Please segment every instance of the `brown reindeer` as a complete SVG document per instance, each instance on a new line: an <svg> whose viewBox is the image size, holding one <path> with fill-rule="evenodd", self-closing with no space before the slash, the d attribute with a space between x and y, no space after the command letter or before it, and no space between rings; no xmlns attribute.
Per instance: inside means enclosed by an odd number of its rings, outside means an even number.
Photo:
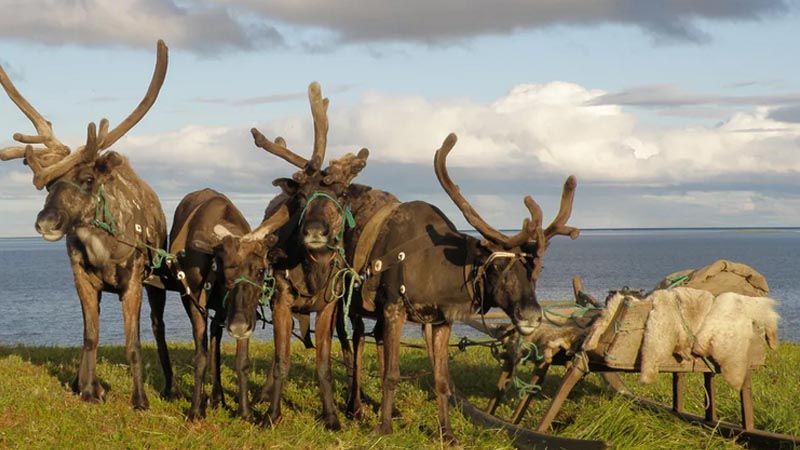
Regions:
<svg viewBox="0 0 800 450"><path fill-rule="evenodd" d="M276 208L287 207L293 219L279 231L280 245L286 255L275 262L276 293L272 303L275 354L272 373L272 384L266 385L262 396L268 395L271 400L267 423L277 424L281 418L281 391L289 370L290 340L293 323L292 313L307 314L316 313L316 365L323 406L322 421L327 428L337 430L340 426L333 403L330 358L331 339L339 301L352 279L346 279L348 265L344 247L347 235L365 219L357 214L354 223L349 208L353 201L367 214L380 202L397 202L390 194L350 183L366 164L368 152L365 148L356 155L349 154L331 162L327 168L322 169L325 153L328 127L327 112L328 100L322 98L319 85L313 82L308 89L315 131L314 148L311 158L307 160L286 148L283 139L268 140L256 129L252 130L256 145L300 168L291 179L284 178L275 180L274 185L281 187L282 193L271 202L264 216L269 219Z"/></svg>
<svg viewBox="0 0 800 450"><path fill-rule="evenodd" d="M513 236L507 236L488 225L469 204L449 177L445 164L447 155L456 143L456 136L451 133L435 156L435 170L441 185L462 212L469 223L483 236L483 240L459 232L437 207L423 202L404 203L395 208L384 224L369 255L365 268L354 267L367 276L362 288L362 302L359 313L372 316L383 323L384 359L383 394L378 434L390 433L395 390L399 380L399 356L401 331L405 320L431 325L425 327L428 351L433 366L441 433L446 442L456 443L449 421L448 402L450 391L448 361L448 343L453 321L476 312L484 312L493 307L499 307L507 313L518 331L529 335L541 322L541 311L535 296L535 285L542 267L542 258L551 238L556 235L578 236L579 230L565 225L571 213L576 183L574 176L569 177L565 184L559 213L551 225L543 230L541 209L529 195L524 202L532 217L524 221L521 231Z"/></svg>
<svg viewBox="0 0 800 450"><path fill-rule="evenodd" d="M125 157L113 151L106 151L143 118L154 103L165 78L168 61L168 48L159 40L157 47L157 61L150 85L144 98L134 111L111 131L107 119L100 120L99 131L93 123L89 125L86 143L73 152L53 135L52 125L17 91L4 71L0 67L0 83L10 98L34 125L37 135L14 134L14 140L26 145L1 150L0 160L23 158L34 174L33 183L37 189L47 188L48 192L44 207L38 215L35 227L45 240L56 241L66 236L67 249L84 318L84 339L79 371L73 387L85 401L95 402L103 400L105 393L95 374L96 355L99 335L99 310L102 291L118 294L122 304L125 333L125 350L133 378L133 406L137 409L148 409L148 401L143 387L139 324L143 282L151 272L153 258L161 258L158 250L164 247L166 240L165 218L158 199L152 189L136 175ZM147 286L153 329L165 377L165 387L161 395L174 396L172 373L164 336L163 312L165 301L165 291Z"/></svg>
<svg viewBox="0 0 800 450"><path fill-rule="evenodd" d="M184 306L191 320L195 345L195 381L191 408L187 418L195 420L205 416L205 374L210 362L212 377L211 406L225 404L220 377L220 343L224 326L236 340L236 352L235 367L239 381L239 398L238 415L249 420L252 414L248 397L249 337L255 327L256 315L264 290L268 250L278 239L270 234L289 220L288 210L284 207L253 231L241 213L226 196L210 189L204 189L186 195L176 209L171 232L170 252L178 258L172 263L174 276L168 277L166 285L172 290L181 292ZM216 311L210 326L210 355L207 334L209 309Z"/></svg>

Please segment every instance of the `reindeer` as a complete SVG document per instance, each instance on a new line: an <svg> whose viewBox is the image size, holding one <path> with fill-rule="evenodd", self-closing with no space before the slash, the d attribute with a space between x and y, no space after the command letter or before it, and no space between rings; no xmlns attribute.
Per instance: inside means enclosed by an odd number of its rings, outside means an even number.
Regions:
<svg viewBox="0 0 800 450"><path fill-rule="evenodd" d="M195 345L194 370L195 383L188 420L196 420L205 416L205 375L210 361L212 380L211 404L215 407L225 403L220 376L220 343L224 326L236 341L235 367L239 380L239 402L237 414L246 420L253 417L248 397L249 337L256 323L256 312L264 293L268 251L278 238L270 234L289 220L288 210L284 207L253 231L241 213L226 196L208 188L187 194L176 209L171 232L170 252L177 259L170 262L172 271L165 279L165 285L170 289L181 293L184 307L191 320ZM208 310L215 310L210 329L210 356L208 336Z"/></svg>
<svg viewBox="0 0 800 450"><path fill-rule="evenodd" d="M450 443L457 443L450 426L448 410L450 387L448 363L448 343L453 321L497 306L507 313L518 331L526 335L532 333L541 321L541 311L535 295L535 286L541 270L543 256L551 238L556 235L567 235L576 239L580 230L566 225L572 209L576 180L571 175L565 183L559 212L552 224L543 230L541 208L529 195L523 199L531 217L525 220L520 231L510 237L489 226L470 205L450 178L446 169L446 157L456 142L456 135L450 134L436 153L435 171L441 185L462 212L467 220L485 239L478 239L458 231L450 220L435 206L419 201L404 203L398 206L385 221L364 267L354 266L366 278L361 288L361 303L354 313L374 317L382 324L384 351L383 397L377 434L392 433L392 412L395 390L399 380L399 357L401 330L406 320L423 324L429 356L432 362L439 413L439 424L443 438Z"/></svg>
<svg viewBox="0 0 800 450"><path fill-rule="evenodd" d="M143 118L155 102L165 78L168 62L168 50L163 41L158 41L155 70L145 97L131 114L110 131L108 119L100 120L99 129L93 123L89 123L86 144L73 151L60 142L54 134L51 124L17 91L5 72L0 67L0 83L8 95L35 127L37 135L14 134L14 140L25 145L8 148L0 151L0 160L23 159L33 172L33 184L38 189L47 188L48 192L44 207L37 217L35 229L46 241L58 241L66 236L66 245L83 314L84 336L80 367L73 388L85 402L100 402L106 393L97 378L95 370L99 331L99 311L102 291L118 294L122 304L125 333L125 350L133 378L132 404L135 409L147 409L149 404L143 387L139 324L143 282L158 264L166 239L165 217L156 194L134 171L125 157L113 151L106 151ZM165 302L165 291L147 286L152 325L165 378L164 397L174 397L172 371L164 337L163 313Z"/></svg>
<svg viewBox="0 0 800 450"><path fill-rule="evenodd" d="M340 297L346 288L344 284L353 282L344 247L347 237L358 230L380 205L397 202L396 198L390 194L350 183L365 166L369 153L365 148L356 155L349 154L331 162L327 168L322 169L326 146L328 126L327 113L328 99L323 99L318 83L313 83L308 87L315 134L312 157L307 160L288 149L282 137L271 141L254 128L252 132L256 145L300 168L291 178L276 179L273 184L282 188L282 193L271 202L265 213L266 220L279 208L287 207L292 219L279 232L279 246L286 254L274 261L276 284L276 294L272 302L275 355L272 372L272 383L267 383L261 397L268 396L271 400L268 416L264 423L277 424L281 419L281 391L289 369L290 340L293 323L291 313L304 314L316 313L316 362L323 407L322 420L327 429L339 429L340 425L333 402L330 351L332 333ZM339 333L345 352L349 349L341 325ZM350 206L357 206L355 218L351 213Z"/></svg>

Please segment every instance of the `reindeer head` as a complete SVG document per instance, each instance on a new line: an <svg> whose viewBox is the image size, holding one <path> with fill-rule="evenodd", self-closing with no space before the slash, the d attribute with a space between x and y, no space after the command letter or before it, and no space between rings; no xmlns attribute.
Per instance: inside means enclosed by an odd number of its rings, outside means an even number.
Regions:
<svg viewBox="0 0 800 450"><path fill-rule="evenodd" d="M101 119L98 131L94 123L89 124L86 143L72 151L54 136L52 126L17 90L0 66L0 83L10 98L34 125L37 135L14 134L12 139L26 146L11 147L0 151L0 160L23 158L34 174L33 183L37 189L47 188L48 194L44 207L37 217L36 230L47 240L53 241L58 240L81 223L90 223L95 217L95 209L102 193L101 187L119 170L130 170L124 157L112 151L102 154L142 119L154 103L165 78L168 61L168 50L164 42L159 40L157 47L157 62L149 88L144 98L133 112L115 128L109 131L109 120Z"/></svg>
<svg viewBox="0 0 800 450"><path fill-rule="evenodd" d="M322 97L319 84L314 82L309 85L308 93L315 130L314 147L311 159L307 160L288 149L284 140L278 136L273 143L255 128L251 129L256 145L300 168L291 178L281 178L274 181L290 199L289 203L294 211L299 211L299 243L313 255L329 253L334 249L341 247L345 226L353 226L353 219L348 207L348 201L346 197L347 188L360 171L365 167L369 153L367 149L362 149L357 155L349 154L331 162L327 168L322 169L326 148L328 126L327 111L329 100Z"/></svg>
<svg viewBox="0 0 800 450"><path fill-rule="evenodd" d="M450 178L446 166L446 158L458 139L455 134L450 134L436 153L434 163L436 175L441 185L463 214L466 219L484 238L479 244L477 265L484 292L478 293L506 311L519 331L524 334L531 334L541 320L541 310L536 297L535 289L542 267L543 257L552 236L566 235L576 240L580 230L566 225L571 213L577 183L574 176L569 176L564 185L559 213L547 229L542 228L542 210L530 195L525 197L524 202L532 217L524 219L521 230L515 236L508 236L495 229L483 220L462 195L459 188Z"/></svg>
<svg viewBox="0 0 800 450"><path fill-rule="evenodd" d="M237 339L247 339L255 328L258 306L269 306L263 304L266 292L275 286L270 286L269 267L269 252L278 240L274 232L289 220L288 208L282 207L278 212L265 221L255 230L242 236L232 233L230 224L223 223L215 225L211 233L200 232L190 245L194 249L214 256L222 279L226 292L224 299L226 315L226 327L231 336Z"/></svg>

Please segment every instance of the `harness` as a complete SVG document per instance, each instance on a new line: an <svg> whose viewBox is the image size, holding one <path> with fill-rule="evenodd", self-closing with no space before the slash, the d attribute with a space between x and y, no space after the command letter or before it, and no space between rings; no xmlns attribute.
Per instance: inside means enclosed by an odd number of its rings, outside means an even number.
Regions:
<svg viewBox="0 0 800 450"><path fill-rule="evenodd" d="M344 234L346 229L355 227L355 219L349 206L344 206L334 197L324 192L314 191L307 199L305 206L301 211L298 221L298 225L302 224L306 217L306 212L313 201L322 198L332 201L336 206L343 220L343 225L337 232L335 236L335 245L328 245L328 248L334 252L329 261L331 265L328 278L325 283L325 287L318 293L300 292L300 286L304 286L303 277L302 269L299 265L294 269L286 271L286 278L302 296L312 298L314 306L321 302L330 303L342 300L343 314L348 315L352 302L352 297L360 279L358 273L347 263L343 243ZM347 329L348 339L351 335L351 329Z"/></svg>
<svg viewBox="0 0 800 450"><path fill-rule="evenodd" d="M324 198L334 203L338 209L343 221L343 225L336 235L335 239L338 245L330 250L337 250L344 256L344 249L342 244L345 228L355 228L355 219L349 206L345 207L334 197L324 192L319 191L315 191L308 197L305 205L300 214L298 224L302 224L305 218L305 215L309 207L313 201L319 198Z"/></svg>
<svg viewBox="0 0 800 450"><path fill-rule="evenodd" d="M423 317L419 311L414 307L409 298L405 284L405 261L409 255L429 250L437 246L430 238L431 229L406 241L367 263L372 247L377 239L377 234L363 236L359 241L356 248L356 263L353 267L362 274L361 278L365 280L394 266L399 265L400 288L398 293L403 301L408 312L412 314L418 323L427 324L440 324L446 321L442 318ZM466 259L464 266L464 284L469 295L472 300L472 307L480 313L484 325L486 325L484 316L487 311L485 304L485 279L488 267L497 259L506 258L512 259L504 270L504 274L517 262L524 260L532 255L525 253L517 253L501 251L492 252L482 264L475 266L477 258L474 246L468 244ZM388 218L396 209L399 204L385 205L367 225L379 229ZM452 230L448 227L439 225L432 230L443 234Z"/></svg>
<svg viewBox="0 0 800 450"><path fill-rule="evenodd" d="M61 178L51 183L47 190L59 184L64 184L79 190L83 194L92 196L95 207L95 216L89 224L106 232L118 242L131 247L131 251L123 257L116 260L111 260L114 262L121 262L128 258L137 250L142 251L150 251L149 259L149 263L145 274L145 278L155 270L160 269L165 261L174 260L175 256L162 249L152 246L140 239L129 240L119 235L119 229L108 205L108 201L103 184L99 184L96 192L90 192L82 186L69 180ZM143 233L143 227L138 223L134 223L134 228L137 233Z"/></svg>

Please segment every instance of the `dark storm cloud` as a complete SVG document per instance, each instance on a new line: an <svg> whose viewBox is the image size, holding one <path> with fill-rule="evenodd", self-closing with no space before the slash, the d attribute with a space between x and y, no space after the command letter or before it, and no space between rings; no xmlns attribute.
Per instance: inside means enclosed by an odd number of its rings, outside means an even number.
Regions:
<svg viewBox="0 0 800 450"><path fill-rule="evenodd" d="M276 29L264 24L245 24L235 18L233 13L226 8L200 1L154 0L121 0L114 2L99 0L69 0L63 1L41 0L0 0L0 11L13 12L0 14L0 38L58 46L68 44L96 47L117 46L151 48L157 39L162 38L171 46L186 49L205 54L215 54L227 49L251 49L256 47L282 45L283 39Z"/></svg>
<svg viewBox="0 0 800 450"><path fill-rule="evenodd" d="M786 105L800 102L800 93L794 92L771 95L726 95L704 94L689 91L674 85L663 84L657 85L639 86L622 91L603 95L591 101L592 105L623 105L658 108L708 105L720 105L765 106Z"/></svg>
<svg viewBox="0 0 800 450"><path fill-rule="evenodd" d="M782 122L791 123L800 123L800 104L799 104L778 108L770 112L769 117L774 120Z"/></svg>
<svg viewBox="0 0 800 450"><path fill-rule="evenodd" d="M634 0L593 0L498 1L488 2L481 0L411 0L400 2L389 0L362 1L352 0L332 2L321 0L294 2L271 0L216 0L229 5L242 5L268 18L295 25L316 27L336 32L343 41L357 42L384 41L402 41L428 43L447 43L485 34L507 34L518 30L539 28L554 25L583 25L616 24L635 26L651 34L659 41L676 41L703 42L710 39L697 23L703 21L735 21L758 20L767 16L785 13L790 9L785 0L722 0L688 1Z"/></svg>

